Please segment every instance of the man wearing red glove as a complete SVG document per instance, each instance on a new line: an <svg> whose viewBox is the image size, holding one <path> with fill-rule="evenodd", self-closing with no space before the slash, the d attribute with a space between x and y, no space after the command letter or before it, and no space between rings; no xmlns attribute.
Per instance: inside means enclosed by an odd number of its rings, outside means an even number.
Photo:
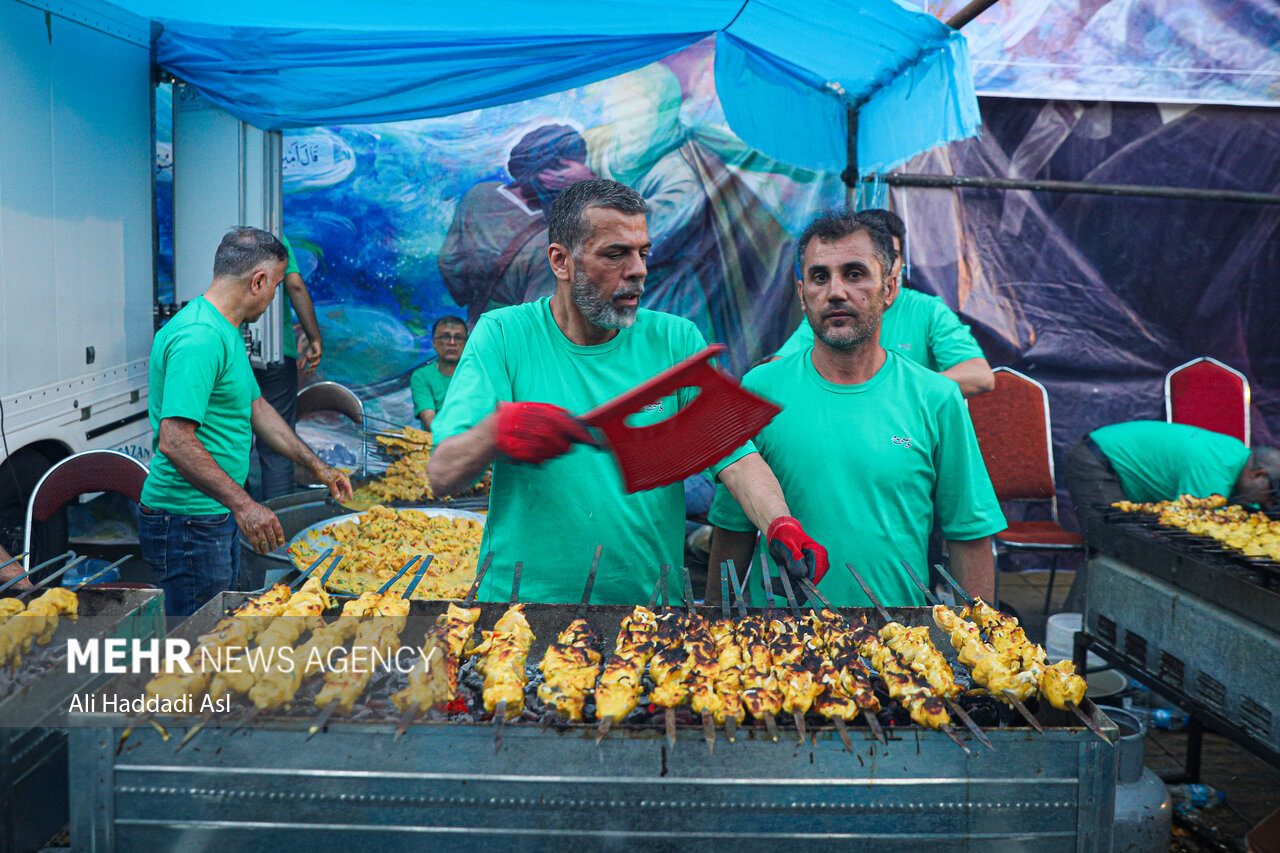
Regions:
<svg viewBox="0 0 1280 853"><path fill-rule="evenodd" d="M489 516L480 553L493 559L477 596L482 600L506 600L510 595L514 563L523 562L519 598L525 601L566 602L579 601L597 544L604 547L591 599L595 603L634 604L648 599L662 564L680 565L683 554L685 508L682 483L628 495L612 457L596 447L592 434L574 417L622 393L707 346L703 337L690 320L639 308L650 245L643 197L615 181L587 180L564 189L550 208L547 258L558 282L554 296L486 312L476 325L454 375L447 401L433 424L436 443L427 471L434 493L447 495L467 488L493 463ZM749 443L710 468L755 524L765 528L790 514L776 478ZM694 398L690 388L654 401L630 421L639 427L669 418ZM791 520L786 539L825 557L825 552Z"/></svg>
<svg viewBox="0 0 1280 853"><path fill-rule="evenodd" d="M814 345L755 368L744 377L742 386L783 406L783 411L758 433L753 443L780 481L789 506L828 549L834 569L823 579L824 558L806 556L807 534L782 518L765 527L754 523L728 492L719 488L709 516L713 529L710 566L732 558L738 566L751 557L757 529L766 530L759 549L792 575L816 575L825 596L836 606L867 606L869 602L843 564L851 564L885 605L923 605L924 597L900 566L904 560L923 576L928 538L936 513L948 546L953 572L970 593L991 599L995 578L989 538L1006 524L986 471L959 387L953 381L879 346L880 318L897 296L892 238L877 218L847 212L823 215L806 229L798 241L800 302L815 335Z"/></svg>

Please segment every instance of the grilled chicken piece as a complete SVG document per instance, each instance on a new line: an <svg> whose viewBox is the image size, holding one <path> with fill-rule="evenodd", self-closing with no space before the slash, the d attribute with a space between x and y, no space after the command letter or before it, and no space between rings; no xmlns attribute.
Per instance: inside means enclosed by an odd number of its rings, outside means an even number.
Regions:
<svg viewBox="0 0 1280 853"><path fill-rule="evenodd" d="M715 638L718 656L718 671L714 683L715 692L720 701L719 709L714 714L715 723L723 725L729 718L740 724L745 718L746 711L741 699L744 652L740 639L732 621L723 618L712 625L712 633Z"/></svg>
<svg viewBox="0 0 1280 853"><path fill-rule="evenodd" d="M896 622L891 622L880 630L880 638L913 671L924 677L937 695L954 699L963 693L963 689L956 684L951 666L933 644L930 638L927 626L908 628Z"/></svg>
<svg viewBox="0 0 1280 853"><path fill-rule="evenodd" d="M688 699L694 662L686 645L686 619L680 612L668 611L657 617L657 628L654 640L654 652L649 662L648 670L650 679L655 685L649 696L648 701L662 708L673 708L682 704Z"/></svg>
<svg viewBox="0 0 1280 853"><path fill-rule="evenodd" d="M594 689L600 673L602 639L596 629L584 619L579 618L570 623L547 649L539 666L545 680L538 688L537 695L543 702L552 706L560 717L576 722L581 722L586 698Z"/></svg>
<svg viewBox="0 0 1280 853"><path fill-rule="evenodd" d="M691 614L687 617L685 647L692 664L690 679L690 704L696 714L710 714L714 717L721 709L721 700L715 689L715 683L719 675L719 652L709 621L701 615Z"/></svg>
<svg viewBox="0 0 1280 853"><path fill-rule="evenodd" d="M291 646L303 632L323 626L323 612L332 605L332 600L317 577L308 579L296 594L284 603L279 613L257 636L257 649L240 656L233 665L216 674L211 681L208 691L210 696L216 699L247 693L258 679L280 666L276 652Z"/></svg>
<svg viewBox="0 0 1280 853"><path fill-rule="evenodd" d="M1055 664L1045 667L1041 675L1040 686L1041 694L1055 707L1066 711L1068 703L1078 707L1083 702L1087 686L1084 678L1077 674L1074 664L1067 659Z"/></svg>
<svg viewBox="0 0 1280 853"><path fill-rule="evenodd" d="M25 609L12 617L0 629L0 665L10 662L15 669L20 663L22 655L29 652L33 644L46 645L51 641L59 623L60 616L65 615L70 621L77 619L78 600L75 593L60 587L45 591Z"/></svg>
<svg viewBox="0 0 1280 853"><path fill-rule="evenodd" d="M1068 701L1077 706L1083 699L1087 686L1085 679L1076 673L1073 662L1064 660L1049 667L1043 647L1030 642L1016 619L993 608L978 598L970 610L975 620L987 631L991 644L1003 657L1009 669L1016 665L1022 671L1009 677L1018 683L1015 689L1020 699L1024 699L1037 689L1056 708L1067 710Z"/></svg>
<svg viewBox="0 0 1280 853"><path fill-rule="evenodd" d="M350 652L341 667L336 668L325 675L325 681L314 701L317 708L324 709L336 699L339 713L348 714L374 674L374 667L368 663L374 654L389 656L396 646L408 616L410 605L408 600L398 597L384 596L375 609L371 618L359 626Z"/></svg>
<svg viewBox="0 0 1280 853"><path fill-rule="evenodd" d="M852 626L853 635L863 656L867 658L878 671L891 697L898 700L917 724L934 729L950 723L950 717L943 702L924 677L912 671L899 655L882 642L865 624L865 619L862 624Z"/></svg>
<svg viewBox="0 0 1280 853"><path fill-rule="evenodd" d="M655 650L656 616L646 608L638 606L622 622L613 654L606 663L595 690L596 712L598 719L622 720L636 707L642 688L642 680L645 669Z"/></svg>
<svg viewBox="0 0 1280 853"><path fill-rule="evenodd" d="M765 714L776 714L781 711L783 699L782 690L778 680L774 674L772 654L769 647L767 635L767 627L762 616L750 616L740 620L738 627L746 655L742 677L742 703L756 719L762 719Z"/></svg>
<svg viewBox="0 0 1280 853"><path fill-rule="evenodd" d="M5 598L0 600L0 628L11 618L24 610L26 606L25 602L16 598Z"/></svg>
<svg viewBox="0 0 1280 853"><path fill-rule="evenodd" d="M989 644L982 642L976 625L942 605L936 605L933 609L934 624L950 635L953 646L959 649L959 660L969 668L974 681L990 690L993 696L1006 704L1011 704L1006 689L1021 701L1035 694L1038 688L1038 676L1032 671L1023 669L1021 656L1002 652Z"/></svg>
<svg viewBox="0 0 1280 853"><path fill-rule="evenodd" d="M371 590L345 604L337 620L314 630L308 642L296 650L292 671L276 668L262 674L249 690L249 698L259 710L268 710L284 706L292 701L303 681L321 670L330 653L354 636L359 622L376 609L385 596Z"/></svg>
<svg viewBox="0 0 1280 853"><path fill-rule="evenodd" d="M848 721L849 702L853 702L854 710L866 710L874 713L880 709L880 703L872 687L870 674L861 660L859 649L842 617L831 611L825 609L819 613L811 613L809 620L816 636L822 644L825 657L818 676L824 692L815 701L814 708L829 718L840 716Z"/></svg>
<svg viewBox="0 0 1280 853"><path fill-rule="evenodd" d="M508 717L520 716L524 707L524 689L526 685L525 665L529 651L535 638L523 613L523 604L513 604L499 619L492 631L483 632L483 642L467 654L482 656L476 670L484 675L483 700L486 711L493 713L500 703L506 702L506 713Z"/></svg>
<svg viewBox="0 0 1280 853"><path fill-rule="evenodd" d="M391 700L394 706L403 713L413 707L416 713L422 713L439 704L450 702L456 697L458 672L461 652L472 635L480 614L480 608L463 608L450 603L447 610L425 636L421 659L410 672L408 686L392 695Z"/></svg>

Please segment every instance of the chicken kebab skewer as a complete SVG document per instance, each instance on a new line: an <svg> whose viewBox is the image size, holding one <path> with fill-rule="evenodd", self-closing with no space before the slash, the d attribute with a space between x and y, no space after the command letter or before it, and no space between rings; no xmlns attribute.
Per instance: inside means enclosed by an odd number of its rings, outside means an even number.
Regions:
<svg viewBox="0 0 1280 853"><path fill-rule="evenodd" d="M863 655L879 673L889 691L890 696L898 700L917 724L943 732L968 754L972 753L951 727L947 707L943 699L925 677L912 669L902 656L883 642L877 634L868 628L864 616L862 622L852 626L855 641ZM894 621L858 573L849 565L845 565L887 624Z"/></svg>
<svg viewBox="0 0 1280 853"><path fill-rule="evenodd" d="M501 748L505 724L509 714L521 715L524 708L524 690L527 684L525 665L535 637L523 612L523 605L518 603L518 593L522 562L517 562L514 570L510 606L491 631L482 632L482 643L464 652L467 657L480 655L476 670L484 676L482 698L485 710L493 714L495 754Z"/></svg>
<svg viewBox="0 0 1280 853"><path fill-rule="evenodd" d="M491 562L492 554L485 557L460 607L450 603L435 625L426 632L420 660L409 673L407 686L391 696L391 702L402 714L397 726L396 740L404 734L414 719L440 704L452 702L457 697L457 686L462 652L471 638L480 615L480 608L473 606L479 586Z"/></svg>
<svg viewBox="0 0 1280 853"><path fill-rule="evenodd" d="M323 684L313 700L315 707L323 710L309 729L306 740L315 736L340 709L344 715L350 713L356 701L375 674L374 660L389 658L398 642L410 610L409 597L421 572L401 596L388 594L390 589L419 558L415 557L408 561L378 591L380 599L372 610L368 619L359 623L350 650L339 665L325 674Z"/></svg>
<svg viewBox="0 0 1280 853"><path fill-rule="evenodd" d="M50 644L62 616L72 621L78 619L78 598L71 590L60 587L55 587L44 592L33 600L26 608L12 616L0 629L0 667L8 663L15 671L20 664L23 655L29 653L34 644L42 646Z"/></svg>
<svg viewBox="0 0 1280 853"><path fill-rule="evenodd" d="M585 619L603 546L597 546L580 605L573 620L547 648L539 665L545 681L537 688L537 695L541 701L552 707L558 715L573 722L582 722L585 704L588 696L595 688L600 672L602 639L598 631Z"/></svg>
<svg viewBox="0 0 1280 853"><path fill-rule="evenodd" d="M648 664L655 651L654 641L657 628L657 618L653 611L659 594L659 586L656 585L647 606L637 606L621 622L614 649L605 664L595 689L596 714L599 721L596 741L597 747L613 724L622 720L635 708L643 689L643 678Z"/></svg>
<svg viewBox="0 0 1280 853"><path fill-rule="evenodd" d="M676 726L675 709L688 699L693 663L685 643L686 615L669 607L668 587L670 566L663 564L660 570L659 595L663 611L657 615L653 643L653 652L648 665L648 676L654 686L648 697L648 702L664 709L665 734L670 748L674 749L676 741Z"/></svg>
<svg viewBox="0 0 1280 853"><path fill-rule="evenodd" d="M716 642L718 670L714 682L714 688L720 701L719 707L714 716L715 722L725 726L727 739L732 743L736 741L737 726L744 721L746 712L741 698L744 651L731 614L731 599L727 564L720 565L722 597L721 602L721 618L712 625L712 634ZM739 598L738 605L741 613L745 615L745 604ZM733 591L740 592L735 571Z"/></svg>
<svg viewBox="0 0 1280 853"><path fill-rule="evenodd" d="M861 660L859 648L846 620L831 607L830 603L807 577L798 581L807 594L824 606L822 611L812 609L806 618L820 647L819 681L824 689L814 702L815 710L832 721L846 747L852 752L852 745L847 730L847 724L860 712L873 734L882 745L887 742L876 715L882 706L873 689L871 675Z"/></svg>

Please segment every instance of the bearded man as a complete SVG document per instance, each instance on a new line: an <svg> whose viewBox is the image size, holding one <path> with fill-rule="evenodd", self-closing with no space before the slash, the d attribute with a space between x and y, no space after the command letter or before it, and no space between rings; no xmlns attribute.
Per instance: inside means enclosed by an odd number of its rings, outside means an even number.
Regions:
<svg viewBox="0 0 1280 853"><path fill-rule="evenodd" d="M812 346L756 367L744 377L743 386L782 405L784 410L757 435L753 442L779 480L790 508L828 548L832 564L851 564L886 606L922 606L925 597L902 569L901 560L923 573L929 534L936 513L951 556L952 571L969 592L992 600L995 575L989 537L1005 526L958 384L880 345L881 319L898 296L893 238L876 216L845 211L824 214L805 229L798 242L799 300L816 337ZM718 489L709 517L713 527L710 566L732 559L741 567L751 558L758 528L726 489ZM834 571L821 589L835 606L866 606L871 604L847 571Z"/></svg>
<svg viewBox="0 0 1280 853"><path fill-rule="evenodd" d="M682 483L628 495L613 459L597 447L591 433L570 414L584 412L628 390L707 346L690 320L641 308L650 245L644 200L636 191L613 181L594 179L573 184L556 198L550 210L546 257L557 284L553 296L486 312L477 323L456 370L446 402L434 421L435 448L427 472L437 496L465 490L493 463L490 509L479 558L492 561L478 592L480 600L505 600L510 596L515 562L522 562L521 601L572 602L580 598L597 544L604 546L591 599L594 603L631 604L647 601L662 564L679 565L683 554L685 512ZM812 574L826 571L826 553L790 514L776 478L749 443L710 468L740 505L750 523L766 530L793 561L806 560ZM694 398L688 388L654 401L628 422L641 427L670 417Z"/></svg>

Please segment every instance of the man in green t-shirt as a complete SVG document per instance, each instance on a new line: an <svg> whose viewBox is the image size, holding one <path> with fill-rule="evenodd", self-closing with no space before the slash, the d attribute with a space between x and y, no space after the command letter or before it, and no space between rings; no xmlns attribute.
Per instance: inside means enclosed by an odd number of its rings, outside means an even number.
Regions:
<svg viewBox="0 0 1280 853"><path fill-rule="evenodd" d="M870 603L843 564L851 564L886 606L923 605L924 597L902 568L902 560L923 574L928 536L936 514L949 548L953 572L970 593L992 599L995 575L989 537L1007 526L980 453L965 403L955 383L879 345L881 318L898 297L892 238L876 219L864 213L834 212L821 216L801 234L797 250L802 277L797 289L807 321L818 332L812 347L758 366L744 377L743 386L782 405L784 410L755 437L754 444L780 481L789 506L827 549L834 569L820 588L836 606L865 606ZM713 531L710 565L717 566L731 558L741 567L751 559L757 529L730 494L719 488L710 515Z"/></svg>
<svg viewBox="0 0 1280 853"><path fill-rule="evenodd" d="M459 316L446 315L436 320L432 331L433 345L438 357L434 360L411 373L409 382L415 416L419 418L424 429L431 430L434 417L442 407L451 381L464 348L468 334L466 324Z"/></svg>
<svg viewBox="0 0 1280 853"><path fill-rule="evenodd" d="M231 588L237 581L240 534L260 554L284 545L283 529L272 511L251 499L243 488L248 472L252 436L286 457L309 468L340 501L352 495L347 476L321 462L261 396L251 368L239 325L258 319L267 309L284 274L288 254L280 241L266 231L241 227L228 232L216 250L213 281L205 293L178 311L155 336L150 358L148 410L154 437L152 465L143 487L139 521L139 539L143 555L157 575L164 592L168 625L178 624L216 594Z"/></svg>
<svg viewBox="0 0 1280 853"><path fill-rule="evenodd" d="M291 315L295 308L307 340L305 355L302 359L302 369L308 373L316 371L322 356L322 342L312 300L287 237L282 237L281 241L287 251L288 257L283 283L284 289L281 323L284 361L253 370L264 400L293 428L296 424L296 402L298 391L298 362L300 358ZM257 448L261 470L261 492L263 500L289 493L294 489L294 462L260 441Z"/></svg>
<svg viewBox="0 0 1280 853"><path fill-rule="evenodd" d="M433 424L436 444L427 470L436 495L462 491L493 463L490 511L479 556L493 559L478 594L481 600L505 600L511 595L514 563L523 562L520 600L569 603L580 599L597 545L604 546L591 599L597 603L629 604L647 600L662 564L680 565L683 553L685 515L682 483L627 495L619 470L608 454L590 445L595 439L570 413L581 413L628 390L705 347L704 338L689 320L639 308L650 244L642 196L614 181L594 179L574 184L558 195L550 210L547 258L558 284L552 297L489 311L477 323L455 373L446 403ZM765 528L789 557L817 576L826 570L825 552L790 515L775 477L748 443L710 468L741 502L753 524ZM641 426L668 418L694 397L688 388L654 401L629 421Z"/></svg>
<svg viewBox="0 0 1280 853"><path fill-rule="evenodd" d="M896 301L885 311L881 325L881 346L956 381L966 398L992 390L994 386L994 375L982 351L968 328L941 298L909 288L901 283L906 236L905 224L896 214L883 208L863 211L866 216L873 217L887 229L892 237L896 259L891 275L900 282ZM810 348L814 342L813 327L803 317L798 328L777 352L777 358Z"/></svg>
<svg viewBox="0 0 1280 853"><path fill-rule="evenodd" d="M1073 446L1064 460L1063 475L1082 531L1102 514L1102 507L1121 500L1148 502L1174 500L1185 493L1199 498L1217 494L1229 498L1233 503L1268 504L1272 499L1273 481L1280 480L1280 451L1269 447L1250 448L1236 438L1189 425L1156 421L1134 421L1110 425L1092 431Z"/></svg>

